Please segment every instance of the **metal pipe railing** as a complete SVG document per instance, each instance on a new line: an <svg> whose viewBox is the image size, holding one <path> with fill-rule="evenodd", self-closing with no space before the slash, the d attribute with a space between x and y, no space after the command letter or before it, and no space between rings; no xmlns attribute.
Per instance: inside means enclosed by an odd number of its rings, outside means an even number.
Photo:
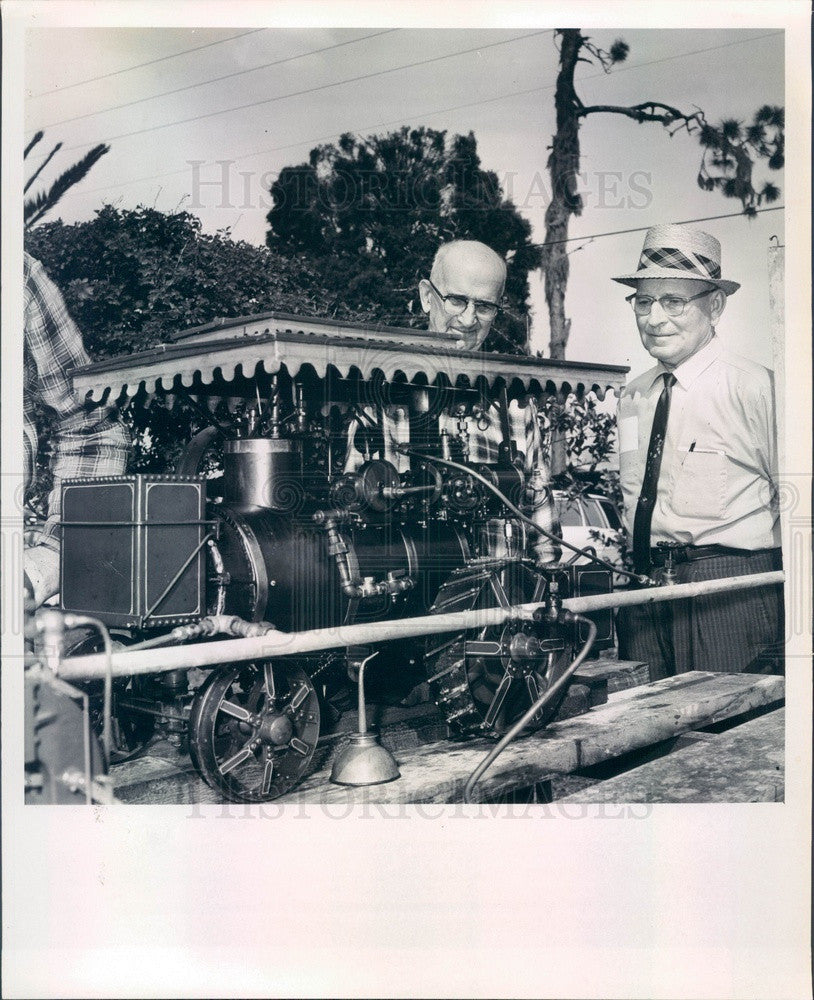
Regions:
<svg viewBox="0 0 814 1000"><path fill-rule="evenodd" d="M350 645L364 645L501 624L512 618L530 618L540 606L538 602L503 608L494 608L311 630L297 633L286 633L273 629L260 636L202 642L179 647L168 647L137 651L116 650L109 661L103 653L67 658L59 665L59 675L67 680L86 680L103 678L109 668L114 676L143 675L288 655L302 655ZM752 575L609 594L566 599L562 602L564 609L581 614L595 610L680 599L750 589L782 583L785 578L782 570Z"/></svg>

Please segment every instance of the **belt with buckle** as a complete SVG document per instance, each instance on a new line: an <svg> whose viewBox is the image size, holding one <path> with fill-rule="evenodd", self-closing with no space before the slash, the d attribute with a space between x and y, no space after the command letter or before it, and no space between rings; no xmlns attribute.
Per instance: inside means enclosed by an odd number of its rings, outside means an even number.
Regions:
<svg viewBox="0 0 814 1000"><path fill-rule="evenodd" d="M653 548L650 553L651 565L658 567L664 566L668 558L672 558L674 564L689 562L720 556L728 556L749 557L776 551L775 549L747 550L712 544L703 546L683 545L660 548Z"/></svg>

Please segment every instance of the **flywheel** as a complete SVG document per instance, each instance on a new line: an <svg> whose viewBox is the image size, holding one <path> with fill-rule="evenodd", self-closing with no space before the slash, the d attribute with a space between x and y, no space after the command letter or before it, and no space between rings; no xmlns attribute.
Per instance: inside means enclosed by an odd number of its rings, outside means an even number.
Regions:
<svg viewBox="0 0 814 1000"><path fill-rule="evenodd" d="M190 755L201 777L228 800L242 802L270 801L291 789L305 774L315 751L319 734L320 716L317 693L307 673L292 660L266 661L229 665L213 671L197 692L192 705L189 722Z"/></svg>
<svg viewBox="0 0 814 1000"><path fill-rule="evenodd" d="M513 620L499 626L487 626L448 637L442 643L437 636L428 638L425 654L425 665L432 695L445 717L452 736L499 735L507 731L564 672L572 661L573 639L571 629L559 624ZM540 577L529 569L512 563L493 560L482 564L473 563L454 572L442 586L429 613L435 614L510 606L536 599L541 591ZM526 727L529 732L543 727L556 712L564 692L545 707Z"/></svg>

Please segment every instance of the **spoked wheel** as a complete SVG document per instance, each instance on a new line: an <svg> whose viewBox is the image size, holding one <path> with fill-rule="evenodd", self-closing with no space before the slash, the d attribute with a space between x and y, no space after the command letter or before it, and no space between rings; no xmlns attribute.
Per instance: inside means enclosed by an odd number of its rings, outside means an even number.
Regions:
<svg viewBox="0 0 814 1000"><path fill-rule="evenodd" d="M248 802L269 801L287 792L303 777L314 754L319 733L320 717L317 694L309 677L300 666L284 661L266 661L230 666L213 672L198 691L192 705L189 723L190 756L202 778L228 800Z"/></svg>
<svg viewBox="0 0 814 1000"><path fill-rule="evenodd" d="M570 629L557 624L513 621L501 626L488 626L458 635L439 645L436 639L430 639L425 659L428 679L437 704L444 714L451 731L456 736L493 734L499 735L507 731L561 676L572 660L572 638ZM508 607L527 599L517 580L508 580L497 570L470 567L459 571L441 589L431 611L435 613L501 606ZM545 725L555 713L564 695L565 690L528 722L527 731L533 731Z"/></svg>

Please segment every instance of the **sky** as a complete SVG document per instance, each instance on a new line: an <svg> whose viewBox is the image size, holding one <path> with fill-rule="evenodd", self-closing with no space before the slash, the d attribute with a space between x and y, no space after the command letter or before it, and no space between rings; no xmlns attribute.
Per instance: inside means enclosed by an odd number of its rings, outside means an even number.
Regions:
<svg viewBox="0 0 814 1000"><path fill-rule="evenodd" d="M545 167L554 125L554 87L558 60L553 31L540 28L440 30L385 26L293 29L235 25L227 28L28 28L25 45L25 140L42 127L47 136L26 163L28 177L57 140L64 146L39 179L44 184L96 143L107 141L112 148L48 218L85 221L106 202L130 209L141 203L167 211L183 208L198 214L207 232L229 227L235 238L264 243L271 180L285 166L305 161L311 148L348 130L365 136L408 125L475 133L483 168L496 171L505 191L532 226L532 239L542 242L549 186ZM573 323L567 359L631 366L633 376L652 363L639 343L625 288L609 279L635 268L643 240L645 227L739 212L739 202L698 189L700 148L695 138L610 115L593 115L581 128L583 215L571 223L571 274L565 308ZM725 116L748 120L761 104L784 104L784 33L770 26L747 29L592 29L582 26L599 46L607 48L620 36L631 46L627 62L606 74L598 65L580 64L576 87L584 103L625 105L652 98L689 111L700 106L713 124ZM783 237L783 211L772 211L751 222L742 216L697 223L719 238L723 246L723 273L744 285L729 301L719 332L733 349L771 367L767 256L771 236ZM541 274L532 274L532 348L547 354L549 334ZM785 191L783 170L771 177Z"/></svg>

